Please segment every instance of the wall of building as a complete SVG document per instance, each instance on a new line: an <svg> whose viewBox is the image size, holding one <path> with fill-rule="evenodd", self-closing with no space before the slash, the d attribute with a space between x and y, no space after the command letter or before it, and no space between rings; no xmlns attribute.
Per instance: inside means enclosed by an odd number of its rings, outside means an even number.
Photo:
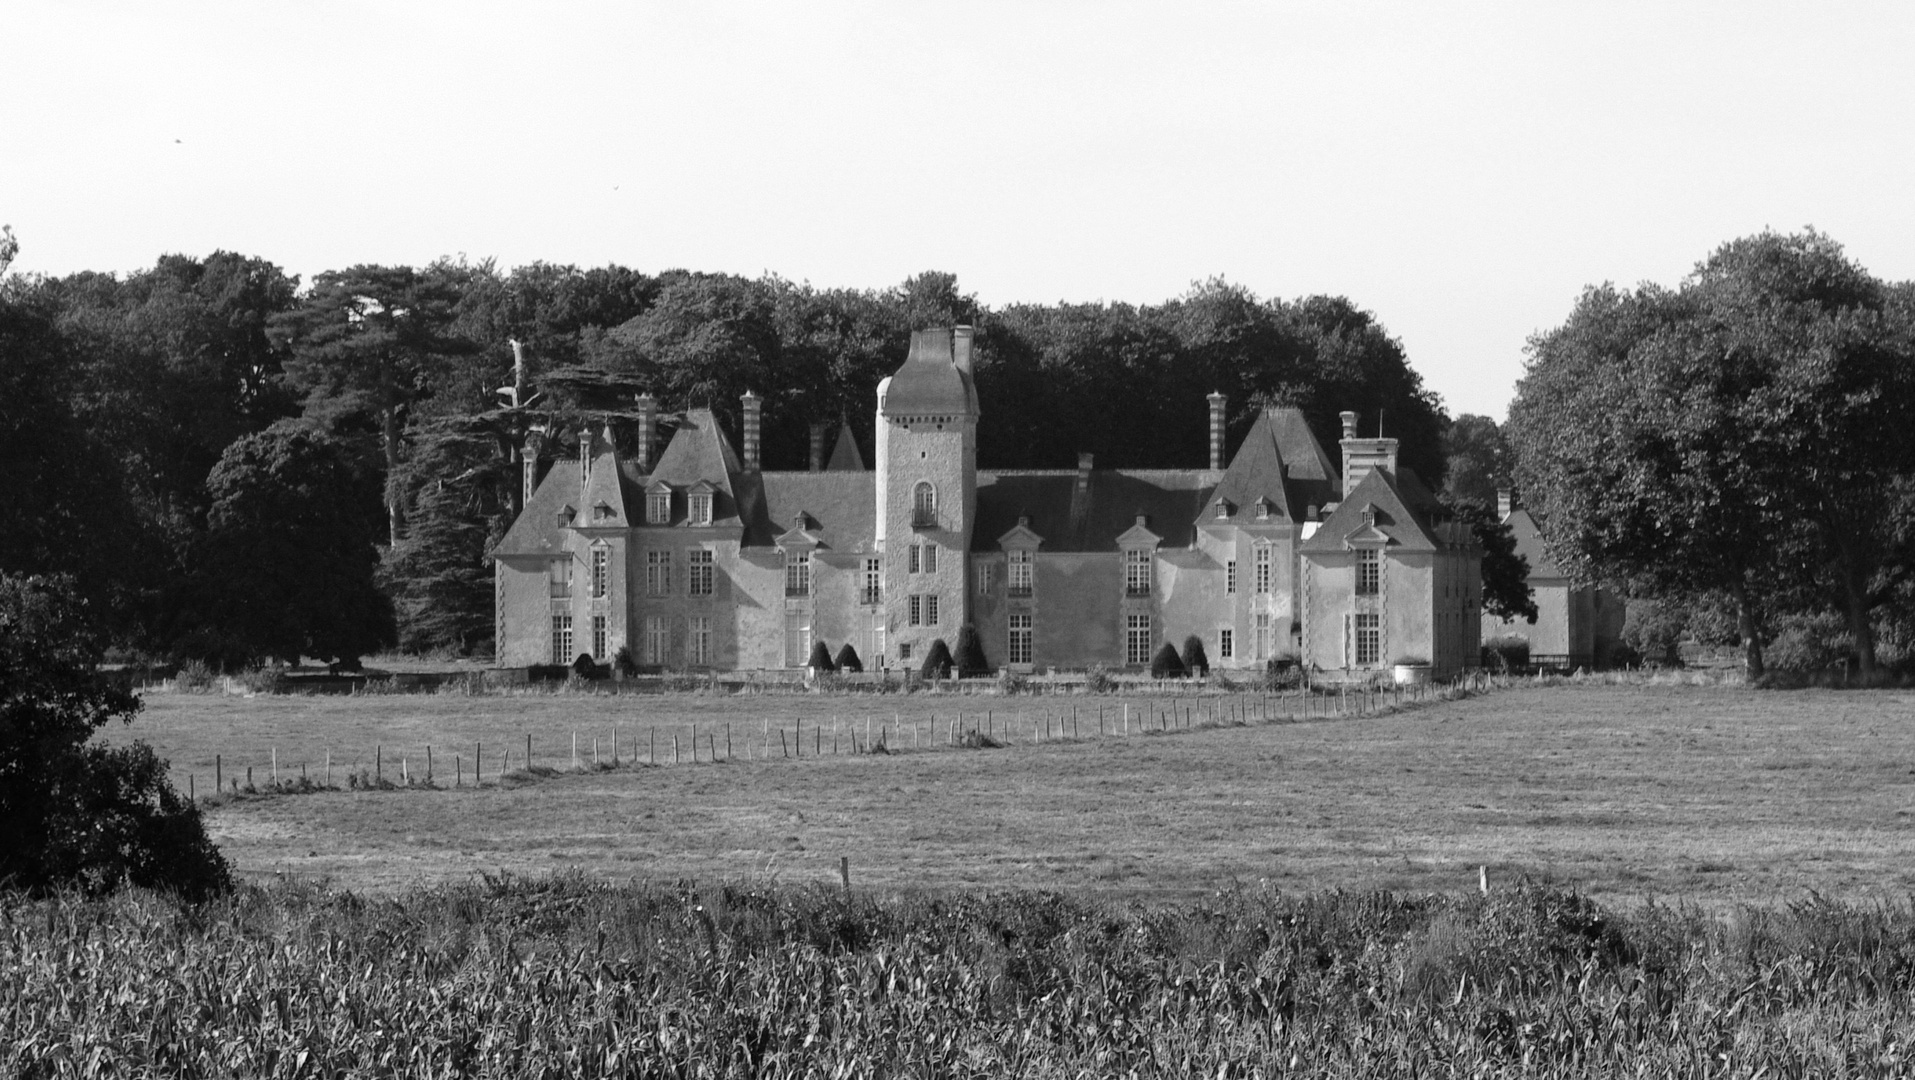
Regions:
<svg viewBox="0 0 1915 1080"><path fill-rule="evenodd" d="M884 524L883 561L889 655L897 658L908 645L911 665L919 664L934 640L942 638L954 651L957 633L964 620L971 521L975 499L975 420L961 416L905 423L879 415L879 450L884 466L877 486L878 514ZM937 527L923 528L913 525L914 492L919 481L931 482L937 494ZM940 618L935 625L910 626L909 597L937 595ZM909 547L926 542L939 546L935 573L910 573Z"/></svg>
<svg viewBox="0 0 1915 1080"><path fill-rule="evenodd" d="M552 603L549 593L549 559L536 557L503 557L495 560L496 646L496 663L501 666L517 667L549 663L551 643L550 631Z"/></svg>

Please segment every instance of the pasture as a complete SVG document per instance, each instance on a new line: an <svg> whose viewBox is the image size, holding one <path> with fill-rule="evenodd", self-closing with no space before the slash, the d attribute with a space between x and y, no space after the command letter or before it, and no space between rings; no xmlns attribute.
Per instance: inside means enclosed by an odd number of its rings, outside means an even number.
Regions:
<svg viewBox="0 0 1915 1080"><path fill-rule="evenodd" d="M1768 903L1805 897L1906 898L1915 887L1915 695L1907 692L1759 692L1735 687L1589 683L1527 686L1371 716L1204 726L1158 734L1109 734L1117 709L1163 715L1163 700L1107 697L565 695L289 697L148 693L143 715L110 738L144 738L205 790L218 753L229 780L251 765L260 784L276 747L281 778L318 771L330 748L336 783L380 754L385 779L423 775L425 746L433 745L436 786L244 798L208 810L210 830L241 872L256 879L284 874L377 892L489 874L575 870L606 879L835 883L844 856L856 885L891 890L1040 888L1120 899L1187 899L1235 882L1306 893L1335 888L1451 892L1474 887L1479 865L1497 882L1530 873L1611 904L1648 899ZM960 709L964 728L1009 729L1011 746L971 750L939 745ZM1031 742L1031 723L1076 705L1078 737ZM615 730L623 768L571 771L572 733L608 763ZM497 780L494 747L520 768L527 733L545 775ZM645 765L652 731L680 734L680 764ZM722 759L729 723L733 760L691 764L686 738L693 723ZM886 756L847 752L867 723L891 726ZM805 757L785 758L765 727L794 733L802 721ZM470 787L470 752L486 746L487 787ZM1107 734L1085 730L1101 705ZM465 783L451 788L454 752Z"/></svg>

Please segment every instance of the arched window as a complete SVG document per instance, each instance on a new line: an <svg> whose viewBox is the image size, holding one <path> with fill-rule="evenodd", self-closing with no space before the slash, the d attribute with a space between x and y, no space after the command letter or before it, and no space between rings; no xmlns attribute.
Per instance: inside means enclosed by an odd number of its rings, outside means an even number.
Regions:
<svg viewBox="0 0 1915 1080"><path fill-rule="evenodd" d="M913 515L913 526L927 527L935 526L937 517L936 494L934 486L929 481L920 481L914 488Z"/></svg>

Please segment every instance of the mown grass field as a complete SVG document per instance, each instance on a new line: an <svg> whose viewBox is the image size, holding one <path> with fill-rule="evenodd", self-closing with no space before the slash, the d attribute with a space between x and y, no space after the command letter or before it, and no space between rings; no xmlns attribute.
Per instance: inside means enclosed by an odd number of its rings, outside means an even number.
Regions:
<svg viewBox="0 0 1915 1080"><path fill-rule="evenodd" d="M204 786L220 753L229 779L251 764L262 785L275 746L283 779L305 762L315 778L330 747L337 781L381 747L386 778L396 779L401 758L417 778L431 743L439 790L348 791L236 800L208 811L221 848L248 877L287 875L382 891L488 873L538 874L566 868L609 879L835 883L842 855L859 887L1056 889L1111 898L1194 898L1233 881L1285 890L1470 890L1485 865L1494 884L1530 872L1612 904L1649 899L1771 903L1808 897L1905 898L1915 890L1915 693L1888 691L1766 692L1719 686L1573 684L1520 688L1378 716L1199 728L1165 734L1091 737L1089 714L1102 705L1108 727L1126 700L1136 715L1165 709L1147 699L908 696L621 697L555 696L232 697L151 693L141 718L112 737L143 737ZM680 733L682 764L570 773L482 788L449 788L455 746L469 771L471 745L506 751L517 769L529 731L540 764L569 768L573 730L588 761L594 734L606 759L616 727L625 760L651 729ZM913 749L892 730L893 755L812 755L814 733L902 719L943 735L960 708L970 729L985 709L1014 739L1005 749ZM1030 722L1043 710L1055 718L1076 704L1081 739L1030 744ZM762 759L764 723L790 731L803 719L806 757ZM730 722L735 761L690 765L690 724L722 743Z"/></svg>

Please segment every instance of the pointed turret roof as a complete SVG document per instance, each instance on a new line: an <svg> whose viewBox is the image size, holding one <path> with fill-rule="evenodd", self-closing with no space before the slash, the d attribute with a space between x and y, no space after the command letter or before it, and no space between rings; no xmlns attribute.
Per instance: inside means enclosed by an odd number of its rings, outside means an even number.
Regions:
<svg viewBox="0 0 1915 1080"><path fill-rule="evenodd" d="M842 425L829 461L825 468L826 472L866 471L867 467L859 451L852 429L848 422Z"/></svg>

